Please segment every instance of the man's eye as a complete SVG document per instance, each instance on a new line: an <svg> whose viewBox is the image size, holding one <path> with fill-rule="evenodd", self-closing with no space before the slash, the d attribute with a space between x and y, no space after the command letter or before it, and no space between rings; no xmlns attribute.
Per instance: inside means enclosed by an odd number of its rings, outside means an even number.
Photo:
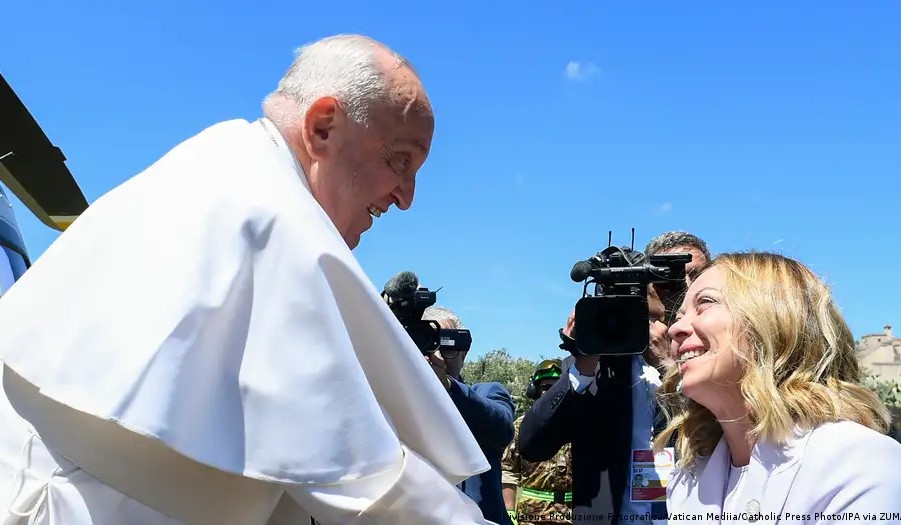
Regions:
<svg viewBox="0 0 901 525"><path fill-rule="evenodd" d="M396 155L391 157L388 164L391 169L399 174L405 174L408 170L410 163L410 158L404 155Z"/></svg>

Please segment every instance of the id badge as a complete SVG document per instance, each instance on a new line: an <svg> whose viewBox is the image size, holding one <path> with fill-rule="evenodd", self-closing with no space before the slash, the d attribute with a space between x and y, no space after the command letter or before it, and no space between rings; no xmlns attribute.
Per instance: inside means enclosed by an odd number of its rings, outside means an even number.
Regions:
<svg viewBox="0 0 901 525"><path fill-rule="evenodd" d="M642 502L665 501L667 485L674 467L674 447L668 447L656 454L650 449L632 449L630 485L631 502Z"/></svg>

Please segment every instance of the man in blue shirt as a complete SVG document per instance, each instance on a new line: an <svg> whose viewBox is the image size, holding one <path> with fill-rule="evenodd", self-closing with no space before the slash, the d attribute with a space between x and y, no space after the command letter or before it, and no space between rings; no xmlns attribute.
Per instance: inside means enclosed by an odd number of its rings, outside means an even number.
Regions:
<svg viewBox="0 0 901 525"><path fill-rule="evenodd" d="M467 384L460 374L470 346L457 340L442 338L442 346L426 358L453 400L491 466L490 470L464 481L460 487L465 494L478 504L485 518L501 525L512 525L503 500L501 481L501 460L503 453L514 437L514 406L510 393L498 382ZM422 319L436 321L444 330L465 330L460 318L453 312L445 308L435 306L425 309Z"/></svg>

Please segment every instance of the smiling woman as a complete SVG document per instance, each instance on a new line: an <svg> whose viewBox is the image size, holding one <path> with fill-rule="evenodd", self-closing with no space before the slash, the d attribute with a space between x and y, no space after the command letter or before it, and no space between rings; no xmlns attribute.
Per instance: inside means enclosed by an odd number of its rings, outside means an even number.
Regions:
<svg viewBox="0 0 901 525"><path fill-rule="evenodd" d="M724 520L751 509L790 509L794 512L869 512L876 508L901 511L900 495L901 446L885 435L890 419L886 409L873 392L861 385L861 372L854 353L854 340L826 285L801 263L773 253L723 254L706 266L690 287L669 333L671 338L670 357L675 360L659 392L661 405L670 417L668 426L656 439L660 448L675 435L680 469L668 483L668 511L687 514L717 505Z"/></svg>

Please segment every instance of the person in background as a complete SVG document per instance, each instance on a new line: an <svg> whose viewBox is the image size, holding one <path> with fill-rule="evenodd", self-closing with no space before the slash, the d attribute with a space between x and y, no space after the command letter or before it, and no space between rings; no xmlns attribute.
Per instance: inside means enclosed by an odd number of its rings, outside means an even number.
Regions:
<svg viewBox="0 0 901 525"><path fill-rule="evenodd" d="M562 347L573 355L572 364L568 366L558 382L527 411L521 423L518 444L522 459L534 462L546 461L553 457L565 443L571 443L573 470L573 525L621 524L643 519L662 524L666 521L665 494L661 491L645 491L644 487L634 486L633 459L645 457L650 454L655 425L659 420L653 393L660 382L660 372L643 359L651 350L633 355L582 355L577 346L575 315L574 310L561 331ZM640 264L645 258L643 253L625 248L622 253L633 263ZM655 325L649 321L649 343Z"/></svg>
<svg viewBox="0 0 901 525"><path fill-rule="evenodd" d="M505 387L497 382L478 383L468 386L461 374L470 347L447 346L442 336L442 345L426 358L475 438L491 467L489 471L462 481L460 489L479 506L485 518L501 525L512 524L505 508L501 486L501 457L505 449L513 441L514 431L513 424L515 409L511 395ZM442 330L466 330L459 316L449 309L439 306L432 306L425 309L422 319L438 322Z"/></svg>
<svg viewBox="0 0 901 525"><path fill-rule="evenodd" d="M705 241L696 235L682 231L670 231L657 236L647 244L644 252L646 256L662 254L688 253L692 255L692 260L686 264L686 283L654 283L653 286L659 298L663 303L666 311L666 325L671 324L675 311L681 302L686 286L690 285L700 268L710 260L711 256L709 249Z"/></svg>
<svg viewBox="0 0 901 525"><path fill-rule="evenodd" d="M669 339L667 334L668 326L666 322L666 311L654 284L649 284L648 289L649 346L643 357L648 364L654 367L662 374L666 371L667 367L673 364L669 356Z"/></svg>
<svg viewBox="0 0 901 525"><path fill-rule="evenodd" d="M564 444L555 456L549 460L535 463L524 460L520 455L517 442L522 416L515 421L515 436L513 442L508 446L502 461L502 479L504 499L507 510L514 522L520 525L568 525L572 523L572 461L569 443ZM550 390L563 373L560 359L544 360L537 366L530 379L526 394L529 398L538 399ZM521 488L521 497L517 500L517 490Z"/></svg>

